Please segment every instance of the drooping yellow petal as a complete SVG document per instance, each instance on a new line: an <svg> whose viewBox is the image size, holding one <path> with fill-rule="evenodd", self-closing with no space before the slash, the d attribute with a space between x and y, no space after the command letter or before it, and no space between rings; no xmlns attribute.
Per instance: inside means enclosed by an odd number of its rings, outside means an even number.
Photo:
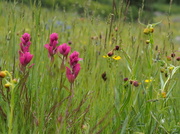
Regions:
<svg viewBox="0 0 180 134"><path fill-rule="evenodd" d="M112 58L115 60L120 60L122 58L119 56L113 56Z"/></svg>

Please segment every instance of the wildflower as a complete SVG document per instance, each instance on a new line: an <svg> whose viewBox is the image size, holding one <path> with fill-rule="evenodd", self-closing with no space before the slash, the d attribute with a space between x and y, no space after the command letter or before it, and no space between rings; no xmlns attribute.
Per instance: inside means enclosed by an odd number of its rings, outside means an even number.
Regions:
<svg viewBox="0 0 180 134"><path fill-rule="evenodd" d="M58 41L58 34L56 33L52 33L50 36L50 44L48 45L53 46L55 47L58 43L57 39Z"/></svg>
<svg viewBox="0 0 180 134"><path fill-rule="evenodd" d="M112 58L115 60L120 60L122 58L119 56L113 56Z"/></svg>
<svg viewBox="0 0 180 134"><path fill-rule="evenodd" d="M7 74L6 75L6 71L0 71L0 78L4 78Z"/></svg>
<svg viewBox="0 0 180 134"><path fill-rule="evenodd" d="M26 33L25 32L22 36L21 40L23 44L24 42L24 44L27 43L30 39L30 34Z"/></svg>
<svg viewBox="0 0 180 134"><path fill-rule="evenodd" d="M69 53L71 49L72 48L65 43L63 44L58 47L58 51L64 56L67 56Z"/></svg>
<svg viewBox="0 0 180 134"><path fill-rule="evenodd" d="M127 80L128 82L128 78L124 78L125 83Z"/></svg>
<svg viewBox="0 0 180 134"><path fill-rule="evenodd" d="M78 62L79 61L83 59L81 58L79 58L79 53L75 51L70 55L69 59L70 57L70 65L71 67L75 66Z"/></svg>
<svg viewBox="0 0 180 134"><path fill-rule="evenodd" d="M24 33L20 39L21 39L20 47L22 52L24 53L25 52L29 52L29 48L31 44L30 39L30 34L26 33Z"/></svg>
<svg viewBox="0 0 180 134"><path fill-rule="evenodd" d="M103 58L110 58L108 57L110 56L107 55L103 56Z"/></svg>
<svg viewBox="0 0 180 134"><path fill-rule="evenodd" d="M180 57L177 57L176 60L179 61L180 61Z"/></svg>
<svg viewBox="0 0 180 134"><path fill-rule="evenodd" d="M166 92L163 91L161 94L163 98L166 98L167 97Z"/></svg>
<svg viewBox="0 0 180 134"><path fill-rule="evenodd" d="M20 63L22 66L25 66L32 60L33 56L34 55L30 54L30 52L27 52L23 53L20 51L19 50L20 59L19 57Z"/></svg>
<svg viewBox="0 0 180 134"><path fill-rule="evenodd" d="M58 34L56 33L52 33L50 36L50 43L49 44L45 44L44 46L48 51L49 56L51 59L52 60L55 58L53 56L56 54L58 41L57 42L58 38Z"/></svg>
<svg viewBox="0 0 180 134"><path fill-rule="evenodd" d="M146 79L145 82L146 83L152 82L152 80L150 79Z"/></svg>
<svg viewBox="0 0 180 134"><path fill-rule="evenodd" d="M173 59L175 57L175 53L172 53L171 56Z"/></svg>
<svg viewBox="0 0 180 134"><path fill-rule="evenodd" d="M73 83L77 76L80 70L80 64L76 64L72 69L72 71L70 68L66 67L66 76L71 84L72 83Z"/></svg>

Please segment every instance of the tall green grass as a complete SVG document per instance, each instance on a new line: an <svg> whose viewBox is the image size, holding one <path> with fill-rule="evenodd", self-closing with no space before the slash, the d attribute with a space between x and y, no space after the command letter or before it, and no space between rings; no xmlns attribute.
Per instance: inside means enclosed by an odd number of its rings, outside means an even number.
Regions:
<svg viewBox="0 0 180 134"><path fill-rule="evenodd" d="M172 57L170 61L166 58L174 52L176 56L180 56L178 49L179 46L173 42L173 38L177 32L177 29L170 20L170 16L164 16L163 21L158 25L154 27L154 32L150 38L153 42L152 45L144 43L149 37L142 32L147 27L137 23L126 23L120 9L117 9L117 14L110 14L106 20L102 20L93 16L89 16L82 18L74 13L61 12L54 10L54 11L42 8L38 5L30 5L29 7L16 3L0 2L0 31L0 70L7 70L12 73L13 78L21 79L19 69L19 57L18 52L19 48L20 38L27 31L31 36L31 45L30 50L34 57L31 62L36 64L30 69L25 85L28 96L20 96L20 91L21 87L17 86L13 90L9 91L4 87L5 80L0 78L0 88L1 92L0 99L0 133L10 133L14 134L19 133L84 133L103 133L107 134L112 133L142 133L147 134L176 133L180 133L179 92L180 83L179 80L179 61ZM81 70L75 82L74 89L74 96L69 105L69 83L65 75L62 76L65 81L64 83L65 87L60 88L60 83L61 73L59 68L61 63L60 59L56 54L54 63L50 70L51 63L48 57L48 52L43 46L49 42L49 35L55 32L59 34L59 44L66 43L71 40L71 51L78 51L83 61L80 61L81 66ZM120 46L120 50L114 52L116 55L121 56L121 59L116 61L111 58L102 58L117 45ZM3 100L2 91L14 101L14 110L10 116L12 106L10 101ZM129 81L124 81L125 76L131 80L135 80L140 83L138 87L133 86ZM9 125L9 118L13 116L11 128ZM105 71L107 80L103 80L102 75ZM166 93L166 97L163 97L162 90ZM152 81L148 83L144 83L147 79ZM173 71L168 68L174 66ZM70 111L68 114L67 109Z"/></svg>

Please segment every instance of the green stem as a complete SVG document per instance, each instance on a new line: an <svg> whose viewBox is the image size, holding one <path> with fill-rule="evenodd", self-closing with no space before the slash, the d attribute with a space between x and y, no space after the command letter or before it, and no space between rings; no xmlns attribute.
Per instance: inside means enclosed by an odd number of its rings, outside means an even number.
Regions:
<svg viewBox="0 0 180 134"><path fill-rule="evenodd" d="M8 134L12 134L13 123L13 119L14 107L14 85L12 85L12 87L10 91L11 93L10 107L10 112L8 124L9 130L8 129Z"/></svg>

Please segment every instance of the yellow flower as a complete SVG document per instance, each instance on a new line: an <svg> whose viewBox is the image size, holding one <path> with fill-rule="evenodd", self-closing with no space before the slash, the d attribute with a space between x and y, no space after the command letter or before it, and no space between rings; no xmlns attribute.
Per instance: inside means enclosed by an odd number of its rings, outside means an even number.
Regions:
<svg viewBox="0 0 180 134"><path fill-rule="evenodd" d="M145 79L145 83L148 83L152 81L151 79L147 79L146 81Z"/></svg>
<svg viewBox="0 0 180 134"><path fill-rule="evenodd" d="M120 60L122 58L119 56L113 56L112 58L115 60Z"/></svg>
<svg viewBox="0 0 180 134"><path fill-rule="evenodd" d="M110 56L104 55L103 58L108 58Z"/></svg>

